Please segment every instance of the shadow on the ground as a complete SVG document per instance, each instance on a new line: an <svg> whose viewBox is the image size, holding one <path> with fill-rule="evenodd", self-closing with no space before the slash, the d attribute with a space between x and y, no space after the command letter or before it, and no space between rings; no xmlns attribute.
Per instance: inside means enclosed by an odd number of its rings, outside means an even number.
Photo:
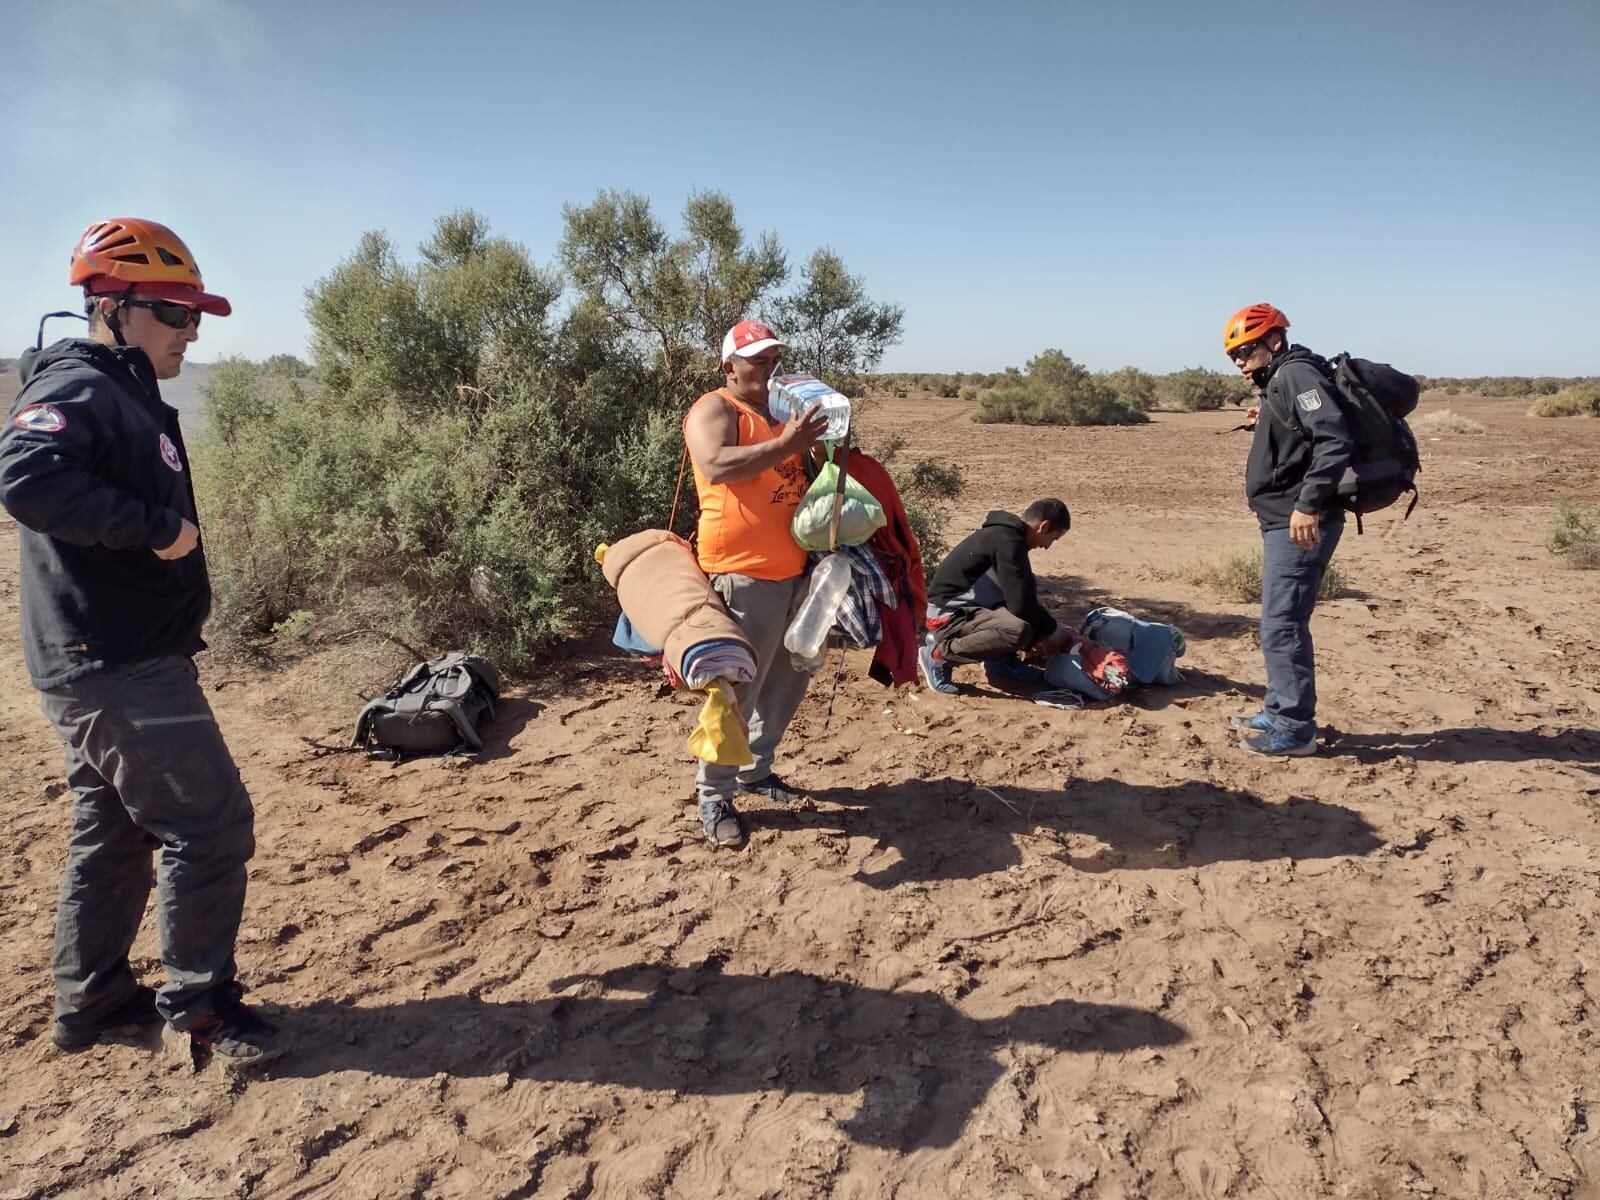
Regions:
<svg viewBox="0 0 1600 1200"><path fill-rule="evenodd" d="M1113 779L1073 780L1060 790L1008 785L989 790L961 779L941 778L812 791L813 809L761 808L746 815L753 829L832 828L848 836L875 839L880 852L858 869L857 878L877 890L905 883L978 878L1021 863L1018 837L1043 834L1059 842L1055 857L1078 870L1188 869L1221 861L1301 860L1369 854L1382 843L1374 828L1355 811L1308 797L1293 797L1280 804L1268 804L1249 793L1194 781L1153 787Z"/></svg>
<svg viewBox="0 0 1600 1200"><path fill-rule="evenodd" d="M1183 1028L1147 1010L1064 999L1018 1009L1002 1017L974 1019L934 993L886 991L796 971L760 975L725 975L715 958L693 969L650 962L551 982L552 989L575 993L530 1003L496 1003L460 995L361 1008L320 1002L288 1013L302 1048L272 1068L276 1076L313 1077L343 1070L410 1078L493 1075L628 1087L651 1091L708 1096L772 1092L846 1095L865 1090L860 1108L841 1128L857 1142L904 1151L952 1144L1003 1069L996 1051L1008 1043L1034 1043L1074 1053L1113 1053L1185 1041Z"/></svg>
<svg viewBox="0 0 1600 1200"><path fill-rule="evenodd" d="M1182 602L1125 595L1090 585L1075 577L1060 577L1039 577L1038 584L1041 601L1057 619L1076 628L1093 608L1109 604L1144 619L1177 625L1190 640L1229 638L1249 634L1258 627L1257 615L1210 611Z"/></svg>
<svg viewBox="0 0 1600 1200"><path fill-rule="evenodd" d="M1259 702L1266 695L1262 685L1235 680L1219 673L1195 669L1182 669L1183 683L1173 686L1141 685L1130 688L1117 698L1105 701L1085 700L1085 707L1103 709L1126 707L1149 711L1157 711L1176 705L1182 707L1190 700L1203 696L1233 693ZM1029 700L1046 689L1033 683L1000 675L990 678L981 665L955 668L959 673L954 680L963 693L981 697L1005 697Z"/></svg>
<svg viewBox="0 0 1600 1200"><path fill-rule="evenodd" d="M1533 730L1524 731L1483 728L1451 728L1415 733L1352 734L1329 730L1326 739L1330 754L1349 757L1364 764L1402 758L1451 763L1526 762L1541 760L1569 764L1600 775L1600 731L1578 729L1552 733Z"/></svg>

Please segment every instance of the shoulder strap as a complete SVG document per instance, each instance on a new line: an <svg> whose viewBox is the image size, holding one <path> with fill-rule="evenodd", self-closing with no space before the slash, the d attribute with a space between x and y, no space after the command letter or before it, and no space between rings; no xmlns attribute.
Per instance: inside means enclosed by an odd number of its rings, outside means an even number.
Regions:
<svg viewBox="0 0 1600 1200"><path fill-rule="evenodd" d="M1282 428L1303 439L1309 440L1309 435L1301 425L1280 411L1278 404L1274 402L1274 380L1269 380L1267 388L1263 392L1263 406L1267 411L1272 419Z"/></svg>

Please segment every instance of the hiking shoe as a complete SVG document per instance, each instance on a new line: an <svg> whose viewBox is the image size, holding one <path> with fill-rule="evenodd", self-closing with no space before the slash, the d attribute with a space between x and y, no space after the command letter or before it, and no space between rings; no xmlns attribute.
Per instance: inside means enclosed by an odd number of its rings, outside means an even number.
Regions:
<svg viewBox="0 0 1600 1200"><path fill-rule="evenodd" d="M245 988L235 981L217 988L214 1013L194 1025L174 1032L189 1035L191 1050L212 1055L229 1067L248 1067L270 1062L287 1052L295 1043L291 1032L265 1019L241 1001Z"/></svg>
<svg viewBox="0 0 1600 1200"><path fill-rule="evenodd" d="M1236 715L1229 718L1229 725L1232 730L1248 733L1255 733L1266 732L1274 728L1270 718L1265 711L1260 711L1249 716Z"/></svg>
<svg viewBox="0 0 1600 1200"><path fill-rule="evenodd" d="M104 1015L86 1023L69 1023L58 1017L53 1023L50 1032L51 1039L58 1048L71 1052L85 1049L97 1043L103 1034L141 1032L161 1024L162 1020L155 1006L155 991L149 987L139 986L124 1002Z"/></svg>
<svg viewBox="0 0 1600 1200"><path fill-rule="evenodd" d="M745 841L745 831L742 822L732 803L726 800L700 800L699 811L706 837L717 847L737 848Z"/></svg>
<svg viewBox="0 0 1600 1200"><path fill-rule="evenodd" d="M940 659L931 645L924 645L919 652L918 659L922 675L928 688L943 694L959 694L959 688L953 683L952 668Z"/></svg>
<svg viewBox="0 0 1600 1200"><path fill-rule="evenodd" d="M738 781L738 787L741 792L762 796L771 801L780 804L790 804L805 798L805 793L791 787L775 774L770 773L762 779L754 782Z"/></svg>
<svg viewBox="0 0 1600 1200"><path fill-rule="evenodd" d="M1241 740L1240 746L1247 751L1262 756L1301 757L1314 755L1317 750L1315 735L1302 741L1283 731L1274 729Z"/></svg>

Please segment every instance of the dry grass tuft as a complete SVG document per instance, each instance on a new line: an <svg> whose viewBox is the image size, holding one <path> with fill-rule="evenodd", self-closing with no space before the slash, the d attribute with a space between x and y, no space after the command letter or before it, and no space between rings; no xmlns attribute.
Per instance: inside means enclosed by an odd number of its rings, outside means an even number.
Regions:
<svg viewBox="0 0 1600 1200"><path fill-rule="evenodd" d="M1219 555L1193 560L1180 569L1179 576L1186 581L1207 589L1223 599L1246 603L1259 603L1262 589L1263 551L1259 548L1226 551ZM1329 563L1318 592L1319 599L1334 599L1344 591L1346 583L1337 563Z"/></svg>
<svg viewBox="0 0 1600 1200"><path fill-rule="evenodd" d="M1486 428L1477 422L1455 413L1447 408L1424 415L1410 422L1413 432L1418 435L1469 434L1483 434Z"/></svg>

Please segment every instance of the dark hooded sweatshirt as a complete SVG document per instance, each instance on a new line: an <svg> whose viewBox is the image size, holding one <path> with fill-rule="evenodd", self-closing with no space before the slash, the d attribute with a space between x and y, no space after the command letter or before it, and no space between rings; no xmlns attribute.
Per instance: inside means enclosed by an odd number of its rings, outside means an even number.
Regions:
<svg viewBox="0 0 1600 1200"><path fill-rule="evenodd" d="M1026 537L1029 529L1019 516L999 510L989 512L982 527L954 548L943 560L928 585L929 617L951 613L963 607L1002 607L1027 622L1034 630L1035 642L1053 634L1058 624L1039 601L1035 577L1029 559Z"/></svg>
<svg viewBox="0 0 1600 1200"><path fill-rule="evenodd" d="M1263 531L1287 527L1294 509L1322 517L1339 510L1336 488L1355 450L1352 435L1334 396L1332 365L1303 346L1295 345L1279 353L1268 366L1262 406L1246 468L1245 495Z"/></svg>
<svg viewBox="0 0 1600 1200"><path fill-rule="evenodd" d="M50 688L111 665L204 649L201 630L210 608L211 591L202 547L175 561L163 561L153 552L176 541L184 518L198 524L188 462L175 410L163 402L149 357L136 348L113 348L82 339L68 339L24 355L19 367L23 387L0 434L0 505L20 523L20 613L26 666L36 687Z"/></svg>

